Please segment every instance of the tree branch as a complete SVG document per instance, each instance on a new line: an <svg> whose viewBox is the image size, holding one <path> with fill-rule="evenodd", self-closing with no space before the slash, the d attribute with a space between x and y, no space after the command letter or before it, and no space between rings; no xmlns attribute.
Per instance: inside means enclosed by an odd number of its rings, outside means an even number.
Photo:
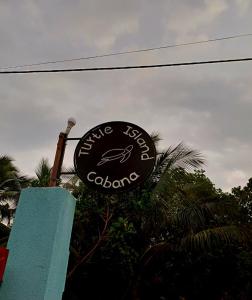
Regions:
<svg viewBox="0 0 252 300"><path fill-rule="evenodd" d="M94 246L90 249L88 253L81 258L81 259L72 269L67 275L67 280L69 280L73 275L78 268L83 264L93 255L95 251L104 239L107 229L109 222L112 216L112 213L110 213L109 206L107 206L107 207L104 219L104 226L102 231L97 241Z"/></svg>

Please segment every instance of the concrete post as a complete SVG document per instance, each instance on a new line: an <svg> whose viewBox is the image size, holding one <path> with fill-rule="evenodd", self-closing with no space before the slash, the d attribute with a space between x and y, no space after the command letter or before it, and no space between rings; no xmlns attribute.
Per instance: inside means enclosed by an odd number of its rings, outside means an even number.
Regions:
<svg viewBox="0 0 252 300"><path fill-rule="evenodd" d="M68 191L57 187L55 188L29 188L22 191L18 206L14 223L10 236L8 244L9 256L7 263L3 282L0 288L0 300L60 300L64 289L69 252L69 246L73 220L75 207L75 200Z"/></svg>

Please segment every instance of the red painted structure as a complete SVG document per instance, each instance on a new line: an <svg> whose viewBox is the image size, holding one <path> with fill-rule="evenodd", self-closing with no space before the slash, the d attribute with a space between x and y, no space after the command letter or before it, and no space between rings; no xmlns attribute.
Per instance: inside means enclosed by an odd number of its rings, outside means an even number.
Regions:
<svg viewBox="0 0 252 300"><path fill-rule="evenodd" d="M3 280L3 277L5 268L7 261L9 250L5 248L0 248L0 284Z"/></svg>

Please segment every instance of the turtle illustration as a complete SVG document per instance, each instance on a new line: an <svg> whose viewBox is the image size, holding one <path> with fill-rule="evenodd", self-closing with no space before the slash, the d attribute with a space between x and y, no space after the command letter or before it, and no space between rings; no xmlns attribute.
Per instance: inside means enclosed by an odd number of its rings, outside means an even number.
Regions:
<svg viewBox="0 0 252 300"><path fill-rule="evenodd" d="M133 147L133 145L130 145L123 149L121 148L111 149L107 151L103 154L101 159L97 166L100 166L110 161L119 160L120 158L120 163L123 163L128 160L131 154Z"/></svg>

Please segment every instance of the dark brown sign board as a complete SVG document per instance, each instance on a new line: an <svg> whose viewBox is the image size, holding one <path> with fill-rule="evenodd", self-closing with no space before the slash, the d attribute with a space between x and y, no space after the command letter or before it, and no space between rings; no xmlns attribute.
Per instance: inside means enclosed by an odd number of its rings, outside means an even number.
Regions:
<svg viewBox="0 0 252 300"><path fill-rule="evenodd" d="M77 145L74 155L74 164L76 172L80 179L87 185L101 192L115 193L125 191L135 187L144 181L151 173L155 165L156 155L156 149L153 141L146 131L138 126L131 123L119 121L114 121L101 124L88 131L81 139Z"/></svg>

